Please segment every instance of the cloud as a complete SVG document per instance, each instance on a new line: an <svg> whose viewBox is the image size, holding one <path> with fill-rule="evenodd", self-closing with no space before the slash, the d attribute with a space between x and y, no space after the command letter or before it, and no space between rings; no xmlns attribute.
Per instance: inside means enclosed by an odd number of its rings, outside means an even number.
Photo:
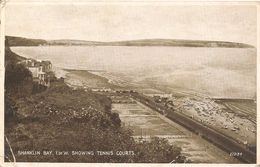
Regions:
<svg viewBox="0 0 260 167"><path fill-rule="evenodd" d="M101 41L130 40L130 39L151 38L195 39L204 40L220 40L245 43L253 45L256 45L256 6L244 6L240 5L230 6L225 5L219 6L189 6L173 5L169 6L161 5L128 5L123 3L119 4L78 4L73 5L65 4L11 4L6 7L6 31L8 35L24 36L25 37L51 39L77 39Z"/></svg>

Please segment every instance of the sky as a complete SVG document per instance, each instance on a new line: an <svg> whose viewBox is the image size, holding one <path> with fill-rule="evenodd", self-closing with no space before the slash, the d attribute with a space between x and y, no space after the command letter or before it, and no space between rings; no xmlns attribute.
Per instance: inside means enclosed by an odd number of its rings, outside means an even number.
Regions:
<svg viewBox="0 0 260 167"><path fill-rule="evenodd" d="M40 3L26 4L7 4L6 8L5 31L7 35L18 36L30 38L53 39L76 39L94 41L118 41L125 40L162 38L171 39L212 40L238 42L249 44L256 46L256 36L257 31L256 22L256 15L257 11L255 6L236 5L198 5L194 6L188 5L175 5L145 4L126 4L122 3L114 4L105 3L93 4L76 4L72 5L66 4L44 4Z"/></svg>

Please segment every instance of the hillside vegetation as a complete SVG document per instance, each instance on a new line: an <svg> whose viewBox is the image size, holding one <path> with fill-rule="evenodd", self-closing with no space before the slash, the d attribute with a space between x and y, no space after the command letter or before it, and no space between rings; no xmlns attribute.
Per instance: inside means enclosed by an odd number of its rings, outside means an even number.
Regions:
<svg viewBox="0 0 260 167"><path fill-rule="evenodd" d="M31 72L17 62L23 58L13 53L10 49L7 42L6 46L5 63L5 135L6 139L5 146L5 161L15 161L11 151L13 151L16 161L21 162L155 162L177 162L181 163L186 161L184 156L181 153L181 148L169 144L166 139L152 138L151 141L137 142L132 138L132 131L121 127L121 121L118 114L111 112L111 103L110 99L104 96L78 89L74 90L66 85L63 79L53 79L50 87L46 90L33 92L35 83L32 80L32 76ZM55 151L67 151L71 154L72 151L93 151L95 155L88 155L84 156L80 155L56 155ZM51 151L54 153L48 156L40 155L21 155L18 151ZM115 153L112 155L96 155L97 151L109 151ZM116 155L116 151L121 151L122 155ZM125 154L126 150L133 154Z"/></svg>
<svg viewBox="0 0 260 167"><path fill-rule="evenodd" d="M38 39L31 39L19 37L10 36L6 36L7 41L8 39L9 46L37 46L47 44L47 41L46 40Z"/></svg>
<svg viewBox="0 0 260 167"><path fill-rule="evenodd" d="M121 122L117 113L111 113L111 101L106 97L94 94L90 92L85 92L81 90L72 90L61 81L57 81L52 84L51 88L44 92L18 100L16 104L17 109L15 118L7 123L5 128L7 136L15 153L19 150L35 150L42 151L46 150L59 151L104 151L113 151L115 155L116 151L133 151L134 155L119 156L113 155L105 156L60 156L56 155L50 156L29 156L31 155L23 156L16 154L17 161L28 162L26 161L73 162L169 162L173 160L177 162L184 162L185 158L181 154L181 149L177 147L169 145L167 141L163 139L155 138L150 142L146 142L136 143L131 136L132 132L121 127Z"/></svg>

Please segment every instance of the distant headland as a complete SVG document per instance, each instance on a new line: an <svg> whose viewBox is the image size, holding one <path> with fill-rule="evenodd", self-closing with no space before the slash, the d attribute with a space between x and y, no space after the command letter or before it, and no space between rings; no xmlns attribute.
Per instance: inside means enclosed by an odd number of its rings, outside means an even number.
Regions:
<svg viewBox="0 0 260 167"><path fill-rule="evenodd" d="M54 40L34 39L19 37L10 36L6 36L6 40L8 40L9 46L31 46L54 45L75 46L157 46L178 47L211 47L232 48L254 48L254 46L248 44L231 42L225 41L216 41L194 40L172 39L144 39L132 40L124 41L102 42L96 41L74 40L68 39Z"/></svg>

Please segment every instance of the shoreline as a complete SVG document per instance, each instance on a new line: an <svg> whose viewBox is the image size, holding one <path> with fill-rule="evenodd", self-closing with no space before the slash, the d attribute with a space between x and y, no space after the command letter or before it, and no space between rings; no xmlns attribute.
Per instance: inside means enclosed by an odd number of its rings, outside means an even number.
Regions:
<svg viewBox="0 0 260 167"><path fill-rule="evenodd" d="M206 98L197 97L190 95L184 95L184 97L175 97L173 92L171 92L173 98L170 98L173 102L175 106L176 110L183 110L180 112L184 112L187 117L193 115L196 120L203 122L202 126L203 125L217 126L219 131L235 139L240 138L238 141L243 142L248 142L254 145L255 143L254 136L255 124L254 117L255 119L256 109L250 105L255 104L253 100L235 99L222 99ZM114 84L108 83L109 79L99 75L93 74L86 70L77 70L68 70L73 72L69 77L75 77L83 82L80 87L87 88L97 88L97 86L86 85L93 82L88 81L94 78L94 80L99 79L107 83L98 88L103 88L115 89ZM129 87L125 86L124 89L130 89ZM162 95L166 93L163 92L161 93L157 93ZM82 73L86 73L88 75L83 75ZM136 91L140 93L139 89ZM233 128L240 128L238 130ZM80 77L76 76L80 74ZM87 83L83 83L86 81L87 79ZM188 104L193 106L187 106ZM248 140L246 136L249 136ZM219 119L214 119L214 117L217 118ZM223 124L224 121L225 127ZM109 85L113 85L112 87Z"/></svg>
<svg viewBox="0 0 260 167"><path fill-rule="evenodd" d="M224 97L212 97L202 93L192 91L187 91L180 89L178 90L174 88L168 88L164 89L150 86L143 89L154 89L159 92L162 94L167 93L177 94L181 94L185 97L193 97L209 99L223 101L234 101L238 102L242 101L256 101L256 99L252 98L242 98ZM105 75L99 75L94 72L100 73L98 72L103 72L107 73L109 71L103 70L98 70L78 69L72 68L74 69L64 68L60 68L60 70L62 70L66 72L66 74L76 72L81 72L85 73L85 72L89 73L94 76L101 79L102 80L107 80L107 81L115 86L119 86L112 83L118 82L116 81L115 81ZM146 94L150 94L150 93L143 93ZM124 85L127 87L128 87L128 85ZM129 87L133 88L130 86L129 86Z"/></svg>

